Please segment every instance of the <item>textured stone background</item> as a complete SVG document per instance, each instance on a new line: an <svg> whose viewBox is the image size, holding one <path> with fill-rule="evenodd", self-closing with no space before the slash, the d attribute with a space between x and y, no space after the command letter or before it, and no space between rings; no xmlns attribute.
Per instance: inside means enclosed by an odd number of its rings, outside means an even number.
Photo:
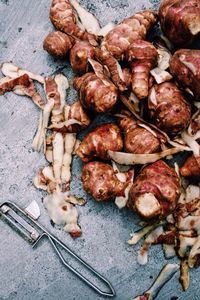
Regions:
<svg viewBox="0 0 200 300"><path fill-rule="evenodd" d="M119 211L112 203L98 204L89 198L86 206L80 208L80 222L83 232L82 237L76 240L71 239L61 228L53 228L43 207L41 200L44 195L32 186L32 180L39 167L46 164L42 154L35 152L31 149L32 140L37 127L39 111L30 100L24 97L20 97L8 92L5 96L0 96L0 176L1 202L9 200L19 204L23 207L33 200L37 201L41 209L41 215L40 222L78 253L102 274L111 281L117 292L116 300L130 300L148 288L165 262L160 245L150 249L149 264L144 267L139 266L136 261L136 255L139 245L131 247L126 244L130 233L137 229L138 218L126 209ZM77 299L90 300L99 300L104 299L90 289L69 271L63 268L47 242L43 242L38 248L34 250L8 226L0 221L0 299L9 300L15 299L22 300L53 300L62 299L73 300ZM12 60L15 64L37 73L48 75L63 70L68 77L73 78L69 68L62 69L68 64L65 62L55 61L42 50L42 42L47 33L52 29L48 16L50 0L0 0L0 63ZM110 21L118 21L142 9L151 7L156 8L159 1L146 0L108 0L96 1L80 1L97 16L103 26ZM178 279L178 274L166 285L158 296L159 300L181 299L194 300L199 300L199 270L192 270L191 275L191 284L188 292L182 294ZM87 197L82 190L80 179L81 171L81 164L77 157L73 159L73 179L71 187L74 194L78 196ZM71 90L67 99L69 103L76 99L76 94ZM105 122L107 118L99 116L95 122Z"/></svg>

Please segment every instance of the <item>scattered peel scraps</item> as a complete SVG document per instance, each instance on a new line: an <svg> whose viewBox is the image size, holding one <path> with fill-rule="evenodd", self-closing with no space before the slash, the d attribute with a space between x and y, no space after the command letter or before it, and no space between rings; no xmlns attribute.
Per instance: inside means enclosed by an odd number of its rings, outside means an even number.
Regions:
<svg viewBox="0 0 200 300"><path fill-rule="evenodd" d="M6 62L1 65L1 70L4 75L9 77L13 79L23 75L26 74L33 80L35 80L41 83L42 84L44 84L44 77L41 76L28 71L20 68L16 66L11 62Z"/></svg>

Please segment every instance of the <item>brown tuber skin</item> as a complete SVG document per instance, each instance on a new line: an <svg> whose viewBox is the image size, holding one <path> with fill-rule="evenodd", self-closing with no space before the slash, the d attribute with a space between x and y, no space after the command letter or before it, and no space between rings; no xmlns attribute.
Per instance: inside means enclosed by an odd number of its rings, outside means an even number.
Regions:
<svg viewBox="0 0 200 300"><path fill-rule="evenodd" d="M180 174L185 177L188 177L199 180L200 176L200 155L199 157L195 157L193 154L192 156L188 157L185 162L181 169L180 170Z"/></svg>
<svg viewBox="0 0 200 300"><path fill-rule="evenodd" d="M74 119L81 122L81 126L77 124L72 125L68 127L68 132L75 132L77 133L86 128L90 125L91 121L91 120L86 112L83 108L80 102L81 101L76 101L75 103L71 105L69 115L69 119Z"/></svg>
<svg viewBox="0 0 200 300"><path fill-rule="evenodd" d="M50 10L50 19L55 28L65 33L73 36L83 40L88 40L91 44L95 46L97 45L96 41L96 37L92 34L85 32L80 29L76 23L76 19L74 11L72 5L71 5L69 0L53 0L52 3Z"/></svg>
<svg viewBox="0 0 200 300"><path fill-rule="evenodd" d="M143 99L147 97L148 95L149 90L149 86L150 70L154 68L157 64L158 58L158 54L156 49L151 43L141 40L137 40L132 43L127 50L126 54L126 58L127 60L130 64L132 71L132 90L139 99Z"/></svg>
<svg viewBox="0 0 200 300"><path fill-rule="evenodd" d="M113 83L108 80L106 76L100 78L94 73L87 73L81 77L78 77L74 79L74 88L79 91L81 104L87 109L90 110L97 112L106 112L111 110L115 105L117 101L118 95L117 89Z"/></svg>
<svg viewBox="0 0 200 300"><path fill-rule="evenodd" d="M197 37L200 32L200 0L162 0L159 10L159 16L161 27L163 31L166 36L171 42L177 46L181 46L181 45L185 46L185 44L189 44Z"/></svg>
<svg viewBox="0 0 200 300"><path fill-rule="evenodd" d="M180 195L180 181L174 169L170 167L164 162L160 160L148 166L143 169L135 180L130 190L128 203L127 206L132 210L136 211L142 218L147 219L158 218L158 219L166 217L167 215L175 209L177 201Z"/></svg>
<svg viewBox="0 0 200 300"><path fill-rule="evenodd" d="M74 72L82 73L86 73L88 68L88 58L93 58L94 54L94 47L90 45L90 43L86 41L77 41L70 51L70 64Z"/></svg>
<svg viewBox="0 0 200 300"><path fill-rule="evenodd" d="M172 57L170 63L170 71L173 76L174 76L181 86L185 88L189 88L192 92L197 101L199 101L200 97L200 50L194 50L182 49L177 51L176 51L174 55Z"/></svg>
<svg viewBox="0 0 200 300"><path fill-rule="evenodd" d="M149 113L156 126L171 135L175 135L185 129L188 125L190 121L190 106L185 99L182 93L174 83L166 82L158 85L154 85L152 89L150 90L148 102Z"/></svg>
<svg viewBox="0 0 200 300"><path fill-rule="evenodd" d="M64 33L59 31L55 31L48 34L43 43L43 48L51 55L56 58L63 59L64 59L69 51L72 47L72 42L73 44L72 38L71 38L67 35Z"/></svg>
<svg viewBox="0 0 200 300"><path fill-rule="evenodd" d="M95 200L100 201L107 201L115 198L115 197L123 195L124 190L126 186L126 183L123 183L119 181L112 167L108 164L100 162L94 161L96 162L90 162L86 164L83 168L82 178L83 186L84 190L92 196Z"/></svg>
<svg viewBox="0 0 200 300"><path fill-rule="evenodd" d="M76 153L81 159L82 161L87 162L91 160L92 158L97 157L106 160L110 159L107 153L108 150L117 151L121 151L123 147L123 143L120 132L119 128L115 124L111 123L108 124L104 124L99 126L89 133L83 140L77 150Z"/></svg>
<svg viewBox="0 0 200 300"><path fill-rule="evenodd" d="M119 125L122 130L124 133L124 148L125 152L137 154L145 154L158 152L160 149L160 143L159 139L146 129L137 125L137 120L134 119L134 117L126 116L125 117L120 119Z"/></svg>
<svg viewBox="0 0 200 300"><path fill-rule="evenodd" d="M131 17L124 20L106 35L102 41L101 48L104 48L118 60L123 60L125 54L130 44L139 39L145 39L146 35L152 26L156 23L157 19L156 13L152 11L147 10L145 11L139 12Z"/></svg>

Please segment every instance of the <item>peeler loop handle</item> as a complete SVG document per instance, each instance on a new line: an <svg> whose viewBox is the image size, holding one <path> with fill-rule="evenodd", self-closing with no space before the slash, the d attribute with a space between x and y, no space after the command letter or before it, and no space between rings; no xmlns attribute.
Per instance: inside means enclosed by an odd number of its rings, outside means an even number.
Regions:
<svg viewBox="0 0 200 300"><path fill-rule="evenodd" d="M60 259L63 265L69 269L74 273L81 279L89 286L95 290L95 291L104 296L110 297L114 297L115 293L114 289L109 281L100 274L88 264L77 255L73 252L64 244L59 240L55 238L55 237L45 233L44 232L43 236L46 236L53 247L53 248ZM80 273L80 272L67 263L58 247L59 244L59 247L63 249L72 255L75 259L79 261L79 263L83 265L99 278L109 287L110 291L111 292L105 292L103 291Z"/></svg>

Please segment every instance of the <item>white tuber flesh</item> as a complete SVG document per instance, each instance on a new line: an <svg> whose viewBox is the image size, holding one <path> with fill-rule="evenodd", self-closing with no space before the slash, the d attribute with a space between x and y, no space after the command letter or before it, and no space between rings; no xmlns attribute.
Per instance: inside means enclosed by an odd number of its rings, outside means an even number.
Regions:
<svg viewBox="0 0 200 300"><path fill-rule="evenodd" d="M13 64L14 63L8 62L7 63L3 63L1 67L1 70L4 75L9 77L12 78L16 78L22 75L27 74L30 78L39 82L42 84L44 84L44 77L40 76L41 75L33 74L33 73L26 70L21 69Z"/></svg>
<svg viewBox="0 0 200 300"><path fill-rule="evenodd" d="M64 107L67 94L66 90L69 88L69 83L67 77L62 74L57 74L54 79L57 85L57 89L60 96L60 104L59 108L54 108L52 112L53 116L54 114L56 115L62 113Z"/></svg>
<svg viewBox="0 0 200 300"><path fill-rule="evenodd" d="M149 217L154 216L158 214L159 214L161 207L158 200L156 198L152 193L147 193L143 194L139 197L137 199L135 203L136 210L143 216L148 218Z"/></svg>
<svg viewBox="0 0 200 300"><path fill-rule="evenodd" d="M157 51L159 55L158 62L158 68L162 70L165 70L169 68L171 56L170 52L165 48L163 47L159 47L158 45Z"/></svg>
<svg viewBox="0 0 200 300"><path fill-rule="evenodd" d="M159 223L156 223L152 225L148 225L144 227L136 232L132 234L132 237L128 242L129 245L134 245L138 243L145 235L153 230L160 225L164 223L160 222L157 222Z"/></svg>
<svg viewBox="0 0 200 300"><path fill-rule="evenodd" d="M144 299L147 300L151 300L155 299L158 294L163 286L172 278L174 274L178 271L179 267L177 264L168 264L163 267L163 268L154 282L150 289L146 291L143 295L137 296L139 297L134 298L134 300L140 300Z"/></svg>
<svg viewBox="0 0 200 300"><path fill-rule="evenodd" d="M151 74L154 78L157 83L157 84L161 84L161 83L169 81L173 78L171 74L168 72L157 67L157 68L152 69L150 72Z"/></svg>
<svg viewBox="0 0 200 300"><path fill-rule="evenodd" d="M53 140L53 170L55 179L58 184L62 183L61 182L61 173L63 161L64 149L64 141L63 137L61 133L56 133L56 134Z"/></svg>
<svg viewBox="0 0 200 300"><path fill-rule="evenodd" d="M35 220L37 220L40 216L40 209L36 201L35 200L31 202L24 210L25 212Z"/></svg>
<svg viewBox="0 0 200 300"><path fill-rule="evenodd" d="M184 141L191 149L191 151L193 151L194 156L200 156L200 147L197 141L196 142L196 138L198 138L198 136L194 136L192 137L185 131L181 133L181 136Z"/></svg>
<svg viewBox="0 0 200 300"><path fill-rule="evenodd" d="M33 141L32 148L38 151L41 151L43 145L43 150L45 154L46 146L46 140L45 142L46 133L48 125L51 112L54 106L54 100L52 99L45 104L43 111L42 111L40 116L38 129Z"/></svg>
<svg viewBox="0 0 200 300"><path fill-rule="evenodd" d="M61 182L64 184L69 184L71 179L71 168L70 170L72 159L72 155L74 148L76 140L76 134L71 133L67 133L64 138L64 154L62 163L61 176Z"/></svg>
<svg viewBox="0 0 200 300"><path fill-rule="evenodd" d="M50 218L55 224L60 225L65 225L64 230L69 233L74 237L77 237L81 235L81 230L77 223L78 219L78 212L75 206L70 203L65 201L63 193L56 193L49 195L45 198L43 202L46 209Z"/></svg>
<svg viewBox="0 0 200 300"><path fill-rule="evenodd" d="M116 25L114 23L110 22L109 23L100 29L98 33L98 36L103 36L103 37L107 35Z"/></svg>
<svg viewBox="0 0 200 300"><path fill-rule="evenodd" d="M100 27L98 22L96 18L84 8L77 2L79 1L74 0L70 0L70 2L76 11L80 20L83 25L84 28L90 33L97 35L100 30Z"/></svg>

